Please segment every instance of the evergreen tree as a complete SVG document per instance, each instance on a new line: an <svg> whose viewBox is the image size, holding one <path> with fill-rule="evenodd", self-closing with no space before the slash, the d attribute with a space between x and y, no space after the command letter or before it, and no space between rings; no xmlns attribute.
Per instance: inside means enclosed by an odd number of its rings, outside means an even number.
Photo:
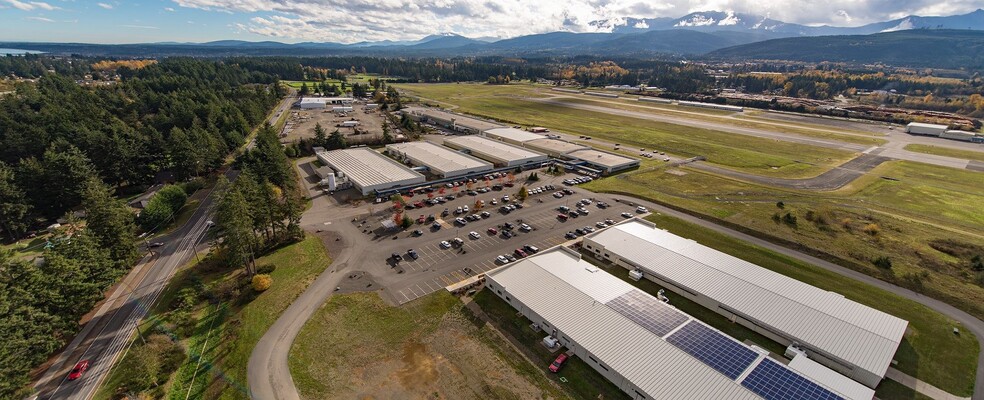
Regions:
<svg viewBox="0 0 984 400"><path fill-rule="evenodd" d="M388 144L393 143L394 139L390 131L389 124L384 121L382 128L382 141L384 144Z"/></svg>
<svg viewBox="0 0 984 400"><path fill-rule="evenodd" d="M101 247L107 249L111 258L120 266L128 266L138 257L134 234L136 229L134 221L134 215L123 201L113 197L111 190L100 180L92 177L87 184L83 194L83 205L86 211L87 227L93 234L98 241ZM181 195L185 195L182 190Z"/></svg>
<svg viewBox="0 0 984 400"><path fill-rule="evenodd" d="M225 191L219 201L216 214L216 224L223 239L220 245L225 252L226 258L234 267L246 267L247 273L251 274L255 273L254 251L258 246L253 229L253 220L250 207L236 180L237 184L231 185Z"/></svg>
<svg viewBox="0 0 984 400"><path fill-rule="evenodd" d="M299 95L304 96L309 94L310 92L309 87L308 87L306 82L303 82L299 91Z"/></svg>
<svg viewBox="0 0 984 400"><path fill-rule="evenodd" d="M29 225L29 218L28 214L31 208L27 201L23 191L16 185L15 181L14 170L4 162L0 161L0 229L8 236L11 241L15 240L26 231Z"/></svg>
<svg viewBox="0 0 984 400"><path fill-rule="evenodd" d="M314 128L314 141L313 145L319 147L327 147L327 136L326 132L319 121Z"/></svg>
<svg viewBox="0 0 984 400"><path fill-rule="evenodd" d="M339 130L335 129L329 136L327 140L327 149L331 150L347 148L346 140Z"/></svg>

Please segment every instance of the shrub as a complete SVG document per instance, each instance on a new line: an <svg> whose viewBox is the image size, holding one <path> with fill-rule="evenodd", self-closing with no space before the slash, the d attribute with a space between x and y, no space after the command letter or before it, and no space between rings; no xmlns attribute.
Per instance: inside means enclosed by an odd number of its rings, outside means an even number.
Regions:
<svg viewBox="0 0 984 400"><path fill-rule="evenodd" d="M784 209L784 203L783 201L779 201L776 203L776 207L780 209Z"/></svg>
<svg viewBox="0 0 984 400"><path fill-rule="evenodd" d="M876 266L880 268L887 269L891 269L892 267L892 263L889 257L881 256L871 261Z"/></svg>
<svg viewBox="0 0 984 400"><path fill-rule="evenodd" d="M843 218L840 222L840 223L842 227L845 231L851 231L853 228L853 220L849 218Z"/></svg>
<svg viewBox="0 0 984 400"><path fill-rule="evenodd" d="M195 178L182 184L183 189L187 196L190 196L205 186L205 182L204 178Z"/></svg>
<svg viewBox="0 0 984 400"><path fill-rule="evenodd" d="M773 214L771 218L776 224L779 224L781 221L781 217L780 213L777 212Z"/></svg>
<svg viewBox="0 0 984 400"><path fill-rule="evenodd" d="M874 223L870 223L863 227L862 230L865 233L871 236L877 236L880 232L880 227L878 224Z"/></svg>
<svg viewBox="0 0 984 400"><path fill-rule="evenodd" d="M782 218L783 222L792 227L796 227L797 225L797 217L787 212Z"/></svg>
<svg viewBox="0 0 984 400"><path fill-rule="evenodd" d="M273 281L271 276L267 274L258 274L253 276L252 281L251 280L253 290L257 292L262 292L268 290L272 285Z"/></svg>
<svg viewBox="0 0 984 400"><path fill-rule="evenodd" d="M257 274L270 274L276 270L276 265L272 264L266 264L268 265L263 265L258 267L257 270Z"/></svg>

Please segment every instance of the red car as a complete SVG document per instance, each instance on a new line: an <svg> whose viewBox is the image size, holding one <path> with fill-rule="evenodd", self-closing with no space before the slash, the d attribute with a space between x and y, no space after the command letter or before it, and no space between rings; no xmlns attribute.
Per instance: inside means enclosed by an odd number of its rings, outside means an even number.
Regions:
<svg viewBox="0 0 984 400"><path fill-rule="evenodd" d="M89 360L82 360L77 363L68 376L68 380L72 381L81 378L84 372L88 369L89 365Z"/></svg>
<svg viewBox="0 0 984 400"><path fill-rule="evenodd" d="M557 218L562 221L566 221L569 217L567 215L563 214L559 214L558 213Z"/></svg>
<svg viewBox="0 0 984 400"><path fill-rule="evenodd" d="M494 228L489 228L488 231L488 233L492 235L495 235L499 232Z"/></svg>
<svg viewBox="0 0 984 400"><path fill-rule="evenodd" d="M527 257L527 253L524 250L520 249L516 249L514 252L517 257L522 258Z"/></svg>
<svg viewBox="0 0 984 400"><path fill-rule="evenodd" d="M557 357L549 367L550 372L557 373L562 366L566 361L568 357L566 353L560 353Z"/></svg>
<svg viewBox="0 0 984 400"><path fill-rule="evenodd" d="M414 203L413 202L414 207L418 208L422 208L424 207L424 203L422 201L418 201Z"/></svg>

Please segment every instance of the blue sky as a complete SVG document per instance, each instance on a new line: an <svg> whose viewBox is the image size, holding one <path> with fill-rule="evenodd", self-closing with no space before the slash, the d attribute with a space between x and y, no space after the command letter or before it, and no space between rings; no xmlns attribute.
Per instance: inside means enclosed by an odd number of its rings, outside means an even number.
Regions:
<svg viewBox="0 0 984 400"><path fill-rule="evenodd" d="M0 0L0 41L41 41L98 43L195 42L229 39L257 41L274 40L283 42L326 41L348 43L367 40L414 40L430 34L451 32L471 37L502 38L560 30L593 31L604 29L589 22L600 20L617 20L621 17L680 17L690 12L713 10L756 14L787 22L814 25L854 26L912 15L950 15L970 12L984 5L984 0L604 0L138 0Z"/></svg>

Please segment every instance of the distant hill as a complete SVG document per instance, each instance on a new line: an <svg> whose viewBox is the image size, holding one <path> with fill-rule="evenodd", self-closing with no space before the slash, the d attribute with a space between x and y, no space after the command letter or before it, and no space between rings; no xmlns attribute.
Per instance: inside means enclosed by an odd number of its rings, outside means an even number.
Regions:
<svg viewBox="0 0 984 400"><path fill-rule="evenodd" d="M782 60L816 62L828 61L867 64L879 63L899 66L980 69L984 69L984 31L919 29L863 35L783 38L735 46L710 52L706 57L716 59Z"/></svg>

